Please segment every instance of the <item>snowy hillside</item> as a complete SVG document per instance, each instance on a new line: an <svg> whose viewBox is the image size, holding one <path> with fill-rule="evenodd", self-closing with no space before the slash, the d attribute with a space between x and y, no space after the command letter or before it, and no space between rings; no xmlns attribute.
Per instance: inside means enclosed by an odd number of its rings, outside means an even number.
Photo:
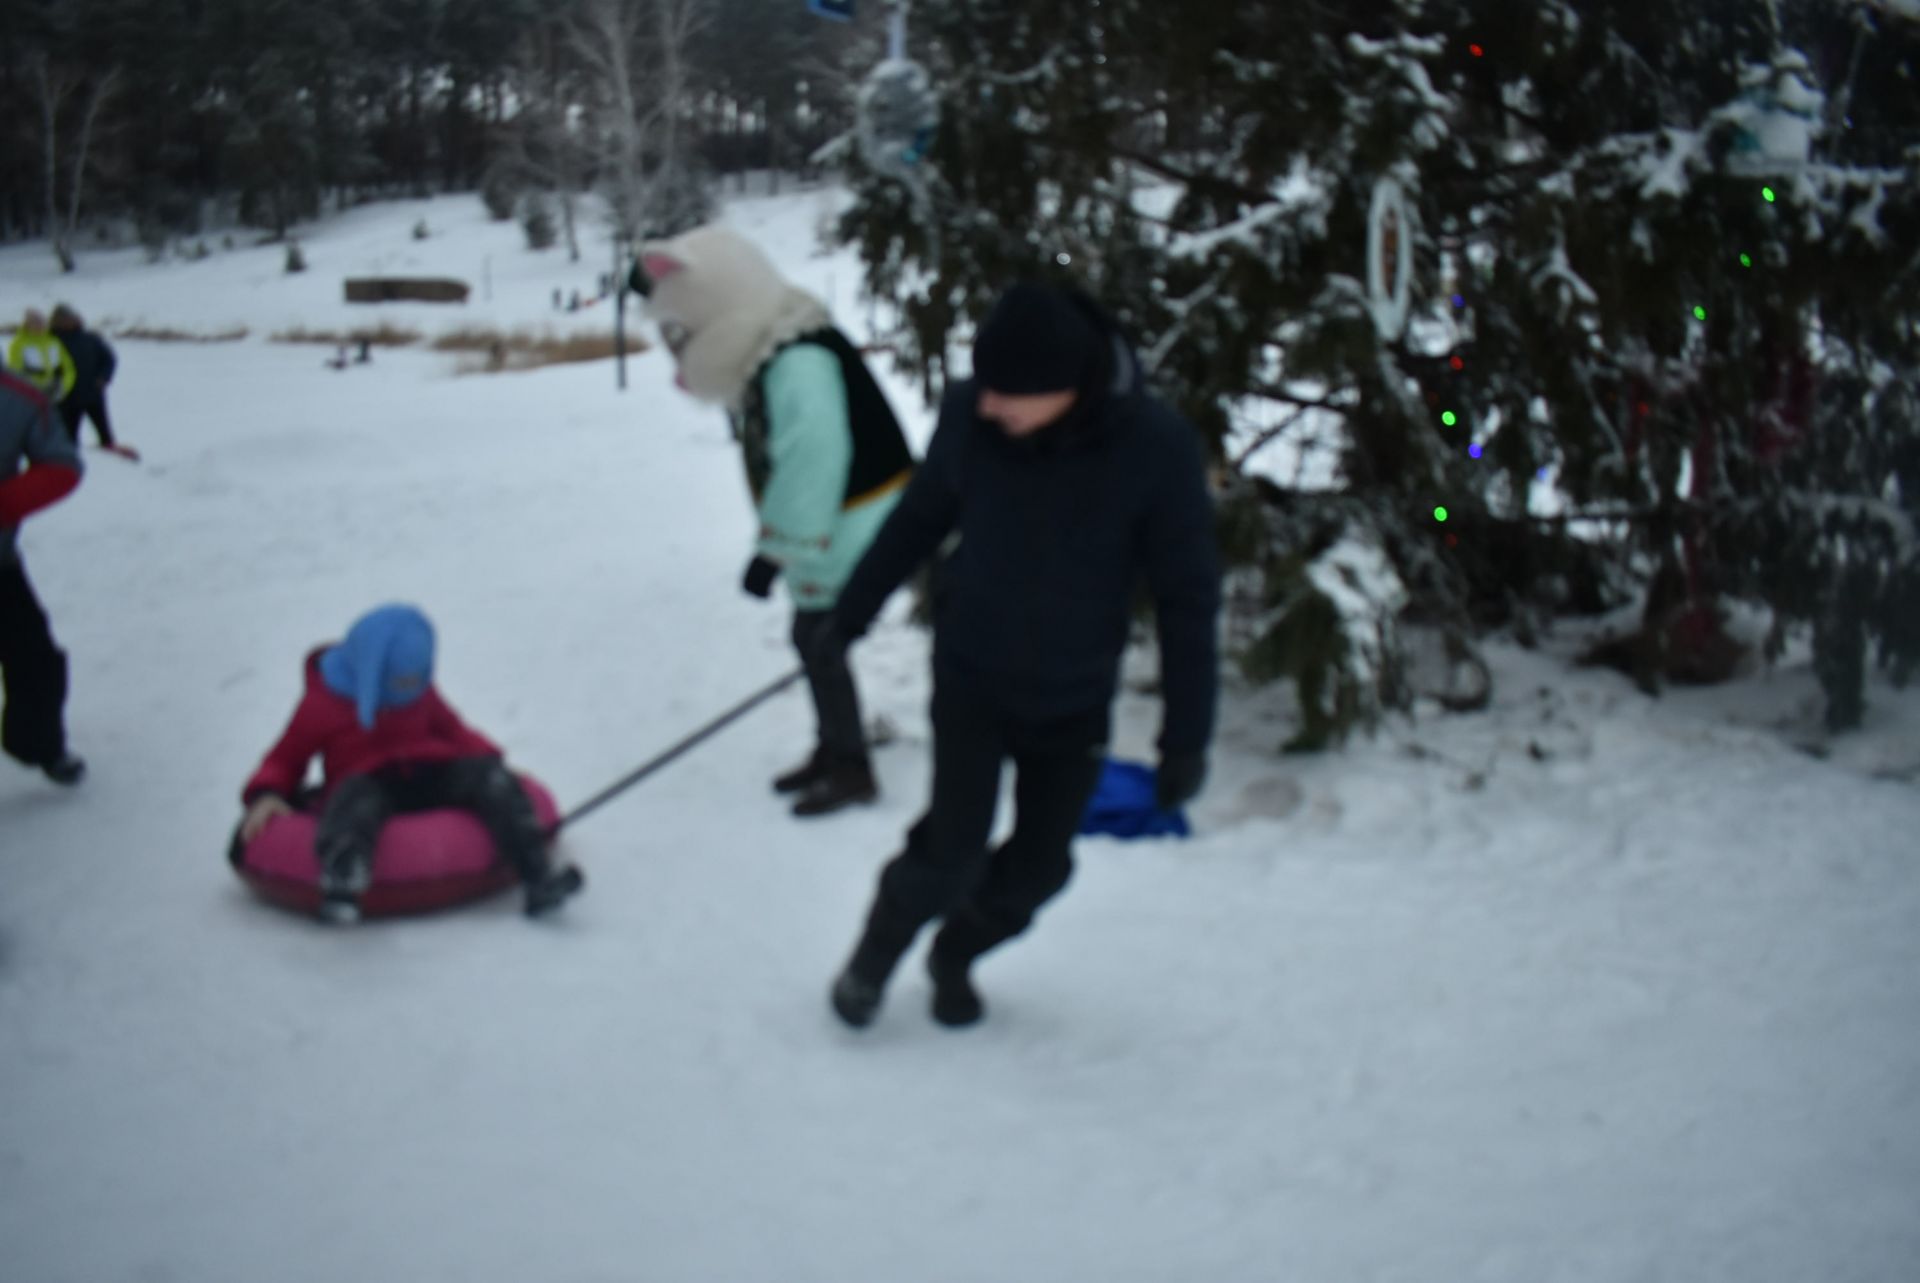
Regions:
<svg viewBox="0 0 1920 1283"><path fill-rule="evenodd" d="M417 328L605 325L605 308L556 315L554 289L589 291L609 252L596 231L584 263L532 252L469 197L365 207L301 235L311 270L287 277L277 246L150 266L139 251L91 252L63 279L43 247L0 248L0 318L65 299L95 321L251 334L229 344L122 342L112 406L141 466L92 452L84 488L24 530L26 560L75 670L70 732L93 772L76 793L0 769L0 1279L25 1283L692 1283L953 1283L1060 1280L1339 1283L1910 1283L1920 1270L1920 693L1876 689L1865 732L1816 744L1817 685L1801 665L1651 702L1614 674L1571 670L1559 655L1496 649L1501 686L1490 713L1397 724L1335 756L1277 757L1293 726L1287 694L1229 686L1212 779L1189 842L1082 842L1077 880L1032 935L982 964L988 1021L961 1034L931 1024L917 957L904 964L874 1029L848 1033L825 1004L879 868L926 797L925 643L900 602L855 654L870 712L898 726L875 807L801 825L765 785L809 746L809 705L793 691L569 833L590 887L553 924L524 922L513 897L435 918L328 930L251 900L223 862L241 783L294 707L302 654L380 600L417 600L440 625L442 690L571 804L793 665L784 610L737 591L754 526L723 419L678 395L660 351L636 357L623 395L608 362L479 376L424 348L378 351L371 366L325 369L326 349L269 342L271 331L388 319ZM864 334L851 255L815 256L815 229L834 193L737 201L726 215ZM374 271L458 275L476 286L468 306L348 307L339 278ZM1117 752L1147 757L1158 707L1137 689L1124 698ZM911 383L887 383L918 444L931 426Z"/></svg>
<svg viewBox="0 0 1920 1283"><path fill-rule="evenodd" d="M307 270L289 275L286 244L267 243L258 231L213 232L181 242L157 265L140 249L82 249L76 274L64 277L44 244L0 246L0 281L6 289L0 325L13 325L21 308L68 301L94 325L113 330L137 326L168 327L206 335L245 327L257 338L298 327L336 330L383 321L436 334L465 326L550 326L558 331L612 326L605 305L575 314L554 311L554 290L591 299L614 258L604 219L584 208L580 220L581 260L570 263L565 245L531 252L519 223L494 221L473 196L455 195L361 206L294 233ZM813 252L817 221L842 203L838 192L817 188L776 200L745 200L735 205L733 219L787 261ZM416 275L453 277L470 285L465 305L400 304L352 305L344 302L343 277ZM797 275L861 319L852 302L859 279L850 261L823 261ZM204 245L210 256L196 261L182 255ZM425 225L427 239L414 239L416 225Z"/></svg>

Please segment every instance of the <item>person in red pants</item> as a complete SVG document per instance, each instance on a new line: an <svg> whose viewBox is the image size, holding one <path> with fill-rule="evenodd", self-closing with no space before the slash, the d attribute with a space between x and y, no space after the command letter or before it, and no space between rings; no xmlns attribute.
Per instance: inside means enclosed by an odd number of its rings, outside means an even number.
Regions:
<svg viewBox="0 0 1920 1283"><path fill-rule="evenodd" d="M0 370L0 679L5 707L0 713L0 747L10 756L64 786L76 785L85 773L85 763L68 749L63 710L68 688L68 659L54 641L45 611L33 591L18 545L19 526L30 516L59 501L78 485L83 471L77 448L56 421L53 403L42 391L18 376Z"/></svg>

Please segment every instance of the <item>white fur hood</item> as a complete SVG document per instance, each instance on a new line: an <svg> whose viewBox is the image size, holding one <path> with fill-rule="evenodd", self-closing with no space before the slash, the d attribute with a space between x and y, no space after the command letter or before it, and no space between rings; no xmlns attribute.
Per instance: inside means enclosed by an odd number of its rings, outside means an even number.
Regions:
<svg viewBox="0 0 1920 1283"><path fill-rule="evenodd" d="M698 399L736 408L751 377L776 350L801 335L832 324L828 310L817 298L788 284L759 249L727 228L709 225L641 247L642 267L653 283L647 313L659 323L678 364L680 385Z"/></svg>

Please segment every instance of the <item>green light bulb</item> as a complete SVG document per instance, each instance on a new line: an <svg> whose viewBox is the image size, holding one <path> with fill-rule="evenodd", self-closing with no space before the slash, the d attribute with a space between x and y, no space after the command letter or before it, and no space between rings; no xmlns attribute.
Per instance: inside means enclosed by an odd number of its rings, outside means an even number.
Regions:
<svg viewBox="0 0 1920 1283"><path fill-rule="evenodd" d="M1739 260L1742 266L1750 268L1752 264L1751 256L1742 252L1739 256Z"/></svg>
<svg viewBox="0 0 1920 1283"><path fill-rule="evenodd" d="M1706 310L1703 306L1696 306L1694 309L1694 314L1697 320L1704 321L1708 318Z"/></svg>
<svg viewBox="0 0 1920 1283"><path fill-rule="evenodd" d="M1762 188L1762 194L1765 201L1769 203L1774 203L1776 199L1776 192L1769 186Z"/></svg>
<svg viewBox="0 0 1920 1283"><path fill-rule="evenodd" d="M1448 510L1443 506L1439 506L1434 509L1434 516L1437 522L1445 523L1448 519Z"/></svg>
<svg viewBox="0 0 1920 1283"><path fill-rule="evenodd" d="M1455 425L1457 421L1457 417L1454 412L1450 411L1443 412L1441 417L1443 424L1450 427Z"/></svg>

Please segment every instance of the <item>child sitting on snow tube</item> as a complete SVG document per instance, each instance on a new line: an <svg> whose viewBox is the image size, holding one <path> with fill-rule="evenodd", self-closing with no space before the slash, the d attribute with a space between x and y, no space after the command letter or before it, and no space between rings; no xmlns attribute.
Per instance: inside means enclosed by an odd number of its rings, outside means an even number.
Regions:
<svg viewBox="0 0 1920 1283"><path fill-rule="evenodd" d="M291 814L310 762L317 754L322 760L321 808L313 850L319 867L320 912L328 921L353 922L360 916L360 900L371 882L374 848L389 817L440 808L468 811L485 826L500 860L515 872L526 888L525 911L535 917L556 907L584 884L577 868L552 866L549 836L520 781L506 768L500 748L464 724L431 684L435 637L430 622L414 607L391 604L358 619L341 643L313 651L306 660L306 690L291 722L243 790L242 843L252 843L275 817Z"/></svg>

